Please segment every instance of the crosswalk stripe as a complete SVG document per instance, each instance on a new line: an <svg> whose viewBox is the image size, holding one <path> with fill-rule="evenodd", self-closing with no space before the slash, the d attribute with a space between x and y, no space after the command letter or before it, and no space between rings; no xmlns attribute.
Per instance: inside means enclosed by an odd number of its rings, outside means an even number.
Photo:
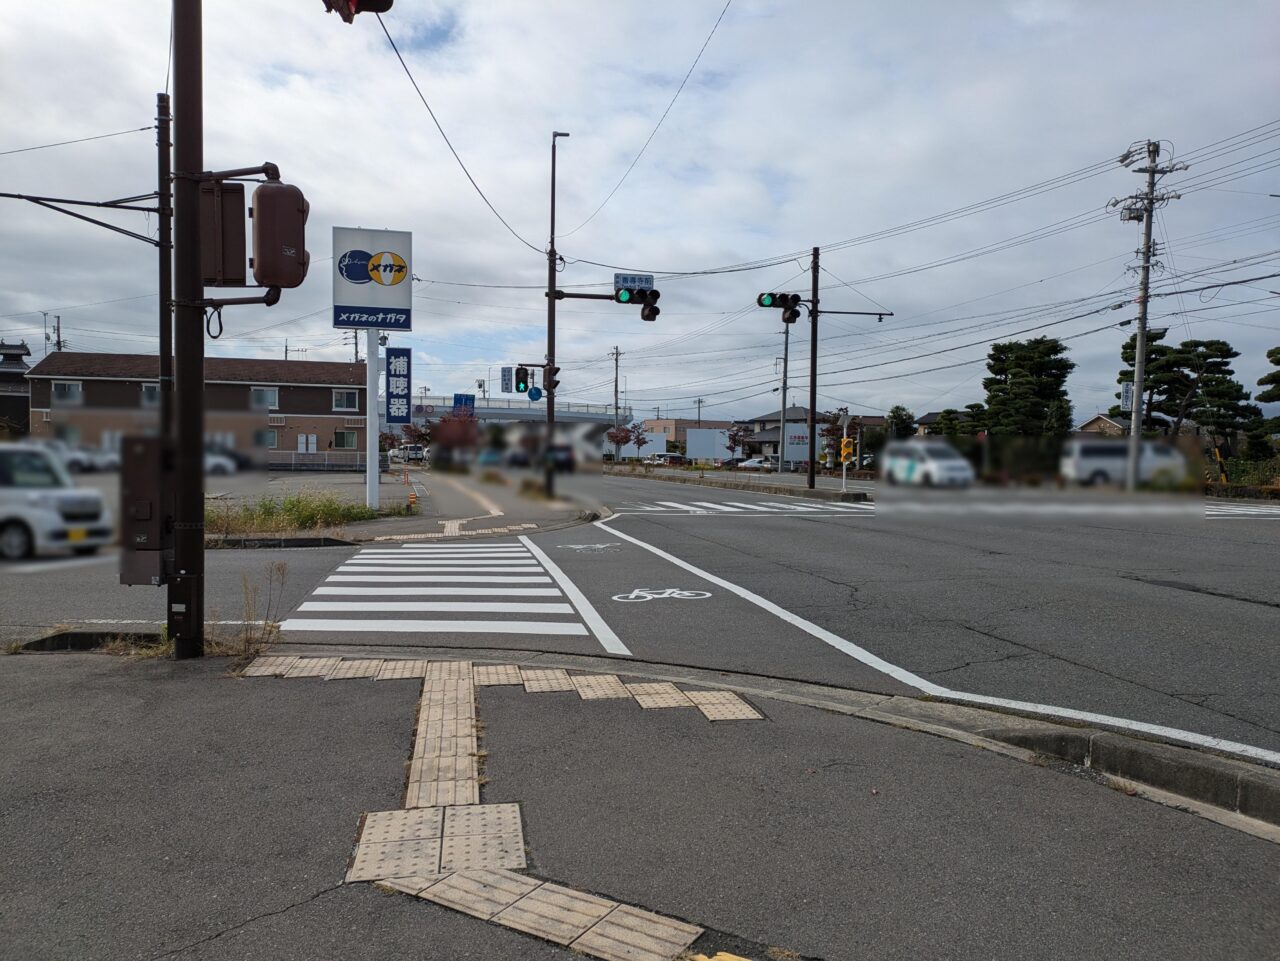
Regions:
<svg viewBox="0 0 1280 961"><path fill-rule="evenodd" d="M375 550L362 550L356 556L362 558L436 558L453 559L476 558L526 558L531 556L525 551L448 552L402 551Z"/></svg>
<svg viewBox="0 0 1280 961"><path fill-rule="evenodd" d="M546 603L455 601L307 601L300 605L298 611L329 612L405 612L541 614L575 614L573 606L566 603Z"/></svg>
<svg viewBox="0 0 1280 961"><path fill-rule="evenodd" d="M493 588L461 587L365 587L358 586L342 587L331 587L321 586L312 591L313 595L369 596L378 595L423 596L514 596L522 597L531 596L562 596L560 591L554 587L497 587Z"/></svg>
<svg viewBox="0 0 1280 961"><path fill-rule="evenodd" d="M721 511L738 512L739 508L725 504L720 504L712 502L694 502L695 505Z"/></svg>
<svg viewBox="0 0 1280 961"><path fill-rule="evenodd" d="M334 574L325 579L330 582L373 582L396 583L505 583L522 584L551 583L552 579L548 576L511 576L507 575L485 576L446 575L434 574L391 575Z"/></svg>
<svg viewBox="0 0 1280 961"><path fill-rule="evenodd" d="M767 506L785 510L808 511L816 511L822 509L805 505L798 505L775 502L761 502Z"/></svg>
<svg viewBox="0 0 1280 961"><path fill-rule="evenodd" d="M874 504L871 502L854 502L852 503L831 503L827 505L830 509L845 511L856 512L874 509Z"/></svg>
<svg viewBox="0 0 1280 961"><path fill-rule="evenodd" d="M279 626L282 631L322 631L342 633L356 632L379 633L474 633L584 636L588 634L586 626L578 622L448 620L372 619L352 620L332 618L288 618Z"/></svg>
<svg viewBox="0 0 1280 961"><path fill-rule="evenodd" d="M463 567L447 565L398 565L394 566L342 565L336 569L344 573L360 572L395 573L503 573L534 572L541 569L536 565L524 566L493 566Z"/></svg>
<svg viewBox="0 0 1280 961"><path fill-rule="evenodd" d="M656 502L660 505L681 510L698 512L699 509L686 504L675 502Z"/></svg>
<svg viewBox="0 0 1280 961"><path fill-rule="evenodd" d="M344 562L374 569L401 566L407 564L437 567L446 566L465 568L496 564L537 567L537 562L531 558L452 559L446 558L430 558L426 559L410 558L368 558L354 557Z"/></svg>
<svg viewBox="0 0 1280 961"><path fill-rule="evenodd" d="M739 502L725 502L737 507L751 510L768 512L769 508L754 504Z"/></svg>

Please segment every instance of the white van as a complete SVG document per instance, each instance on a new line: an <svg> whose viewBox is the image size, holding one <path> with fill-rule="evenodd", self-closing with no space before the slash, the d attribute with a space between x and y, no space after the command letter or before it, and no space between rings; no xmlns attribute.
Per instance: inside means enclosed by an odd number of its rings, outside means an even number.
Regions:
<svg viewBox="0 0 1280 961"><path fill-rule="evenodd" d="M1128 444L1126 439L1096 439L1074 438L1065 442L1061 453L1059 471L1064 481L1086 485L1115 484L1125 482ZM1183 454L1170 444L1156 441L1142 440L1139 461L1139 482L1179 483L1187 477L1187 463Z"/></svg>
<svg viewBox="0 0 1280 961"><path fill-rule="evenodd" d="M114 529L111 514L98 490L76 488L63 462L54 452L39 444L0 444L0 559L16 560L49 550L68 549L77 554L91 554L114 539Z"/></svg>
<svg viewBox="0 0 1280 961"><path fill-rule="evenodd" d="M655 466L668 466L670 467L688 465L689 460L685 455L677 453L655 453L645 460L644 463Z"/></svg>
<svg viewBox="0 0 1280 961"><path fill-rule="evenodd" d="M923 486L952 487L967 487L975 482L976 474L969 462L945 441L929 439L892 442L886 445L880 456L881 477L890 485L899 483Z"/></svg>

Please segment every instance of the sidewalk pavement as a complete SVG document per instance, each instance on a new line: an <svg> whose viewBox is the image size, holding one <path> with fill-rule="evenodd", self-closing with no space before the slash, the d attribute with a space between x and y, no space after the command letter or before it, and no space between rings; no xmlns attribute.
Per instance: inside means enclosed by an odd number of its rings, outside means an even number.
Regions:
<svg viewBox="0 0 1280 961"><path fill-rule="evenodd" d="M1038 766L958 742L761 696L745 699L761 718L713 721L683 693L627 687L595 676L408 661L362 673L417 674L400 680L225 676L229 661L149 662L82 654L1 657L0 842L9 858L0 880L0 956L19 958L518 958L568 958L571 952L516 929L596 929L609 917L667 916L673 930L696 932L692 957L725 951L746 958L1229 958L1273 956L1279 937L1280 845L1109 788L1075 768ZM361 880L342 884L365 814L406 818L406 779L446 776L422 745L443 718L468 716L479 737L479 817L518 805L523 843L490 879L524 897L487 922L441 906L440 884L479 883L458 873L402 881L391 894ZM576 940L578 950L609 958L609 940ZM382 848L368 821L360 847ZM299 661L275 667L306 675ZM555 899L571 906L552 919Z"/></svg>

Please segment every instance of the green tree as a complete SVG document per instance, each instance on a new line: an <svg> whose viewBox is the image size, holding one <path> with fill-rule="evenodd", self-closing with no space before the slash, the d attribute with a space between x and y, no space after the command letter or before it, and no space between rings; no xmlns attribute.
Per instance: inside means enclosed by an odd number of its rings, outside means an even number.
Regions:
<svg viewBox="0 0 1280 961"><path fill-rule="evenodd" d="M1280 402L1280 369L1263 374L1257 382L1259 386L1265 388L1256 395L1255 400L1262 403ZM1280 346L1267 351L1266 357L1273 366L1280 368Z"/></svg>
<svg viewBox="0 0 1280 961"><path fill-rule="evenodd" d="M1070 434L1072 430L1072 424L1070 418L1070 405L1056 400L1049 403L1043 433L1047 436L1060 439Z"/></svg>
<svg viewBox="0 0 1280 961"><path fill-rule="evenodd" d="M888 413L886 419L886 431L891 438L904 438L912 435L915 430L915 417L913 412L901 405L895 405Z"/></svg>
<svg viewBox="0 0 1280 961"><path fill-rule="evenodd" d="M965 406L967 416L962 423L963 431L966 435L974 436L985 431L989 428L988 413L986 407L980 403L972 403Z"/></svg>
<svg viewBox="0 0 1280 961"><path fill-rule="evenodd" d="M1200 424L1204 416L1213 417L1214 402L1205 402L1203 395L1208 386L1216 385L1221 396L1221 378L1231 379L1235 374L1230 362L1240 355L1224 340L1191 340L1183 342L1170 352L1165 410L1172 419L1170 433L1176 436L1179 432L1183 421L1189 418ZM1209 409L1202 413L1198 408L1205 404Z"/></svg>
<svg viewBox="0 0 1280 961"><path fill-rule="evenodd" d="M635 422L628 428L630 436L630 442L634 444L637 450L638 457L642 448L648 444L648 440L643 422Z"/></svg>
<svg viewBox="0 0 1280 961"><path fill-rule="evenodd" d="M1149 431L1158 429L1167 431L1176 412L1175 396L1180 385L1184 382L1183 373L1178 365L1179 349L1162 342L1167 335L1167 330L1151 330L1147 333L1146 356L1143 390L1143 429ZM1124 365L1117 377L1117 384L1134 383L1137 351L1135 333L1121 347L1121 358ZM1117 403L1108 410L1110 417L1129 416L1130 412ZM1115 396L1118 402L1122 396L1118 391Z"/></svg>
<svg viewBox="0 0 1280 961"><path fill-rule="evenodd" d="M1249 403L1250 395L1237 380L1228 374L1217 373L1200 378L1194 417L1198 424L1208 429L1215 443L1229 445L1238 433L1249 429L1261 419L1261 410L1257 405Z"/></svg>
<svg viewBox="0 0 1280 961"><path fill-rule="evenodd" d="M1041 337L1026 341L1013 341L993 344L988 357L989 376L982 382L987 394L986 408L988 429L994 434L1010 436L1037 436L1046 433L1049 423L1050 406L1056 403L1058 407L1054 423L1071 422L1071 406L1066 390L1066 380L1075 365L1066 355L1066 347L1056 338Z"/></svg>
<svg viewBox="0 0 1280 961"><path fill-rule="evenodd" d="M941 435L950 438L954 438L962 432L963 424L961 412L953 408L948 408L941 411L937 419L929 428L929 434Z"/></svg>

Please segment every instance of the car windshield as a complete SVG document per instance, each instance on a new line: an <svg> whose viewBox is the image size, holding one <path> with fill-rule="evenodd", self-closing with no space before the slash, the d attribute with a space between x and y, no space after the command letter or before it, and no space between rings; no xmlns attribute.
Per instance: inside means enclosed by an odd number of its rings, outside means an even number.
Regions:
<svg viewBox="0 0 1280 961"><path fill-rule="evenodd" d="M72 481L62 465L57 459L38 450L0 450L0 487L40 489L72 487Z"/></svg>
<svg viewBox="0 0 1280 961"><path fill-rule="evenodd" d="M929 445L922 448L927 457L934 460L953 459L960 459L960 455L953 449L944 445Z"/></svg>

